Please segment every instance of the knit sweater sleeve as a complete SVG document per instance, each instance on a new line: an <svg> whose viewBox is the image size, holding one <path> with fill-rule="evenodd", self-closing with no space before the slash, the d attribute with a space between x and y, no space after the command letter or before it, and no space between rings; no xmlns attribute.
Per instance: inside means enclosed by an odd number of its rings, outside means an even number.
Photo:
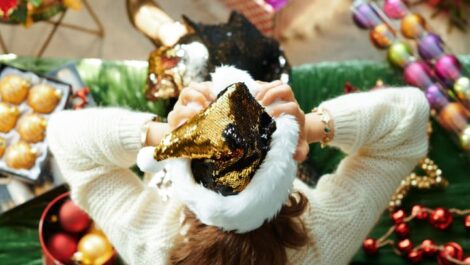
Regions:
<svg viewBox="0 0 470 265"><path fill-rule="evenodd" d="M308 197L310 205L305 217L306 226L310 229L312 238L321 260L321 264L347 264L360 247L362 242L387 206L392 195L402 179L410 172L419 160L424 157L428 149L427 124L429 113L429 106L422 92L414 88L407 88L391 89L346 95L325 102L320 105L331 112L334 123L335 135L331 145L339 148L348 155L339 165L335 172L321 177L315 189L311 189L298 182L294 185Z"/></svg>
<svg viewBox="0 0 470 265"><path fill-rule="evenodd" d="M145 187L135 174L128 169L136 160L137 153L141 146L140 139L141 129L144 123L152 118L152 114L136 113L121 109L89 109L80 111L66 111L55 114L51 117L48 127L48 138L50 148L58 163L60 169L70 186L72 199L93 218L96 223L101 227L118 251L129 264L147 264L147 260L154 262L160 248L158 240L149 243L143 238L154 237L164 238L164 232L158 231L158 224L160 217L164 215L163 203L152 189Z"/></svg>

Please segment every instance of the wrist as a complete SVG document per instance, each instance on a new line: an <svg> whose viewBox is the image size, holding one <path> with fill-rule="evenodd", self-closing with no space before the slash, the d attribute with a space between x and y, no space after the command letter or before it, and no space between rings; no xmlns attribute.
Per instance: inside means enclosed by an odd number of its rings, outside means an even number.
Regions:
<svg viewBox="0 0 470 265"><path fill-rule="evenodd" d="M306 120L305 124L306 134L306 139L309 144L323 142L326 136L328 136L330 142L333 138L335 133L334 128L333 120L330 119L326 124L322 120L322 116L312 112L305 115ZM327 134L325 131L325 127L328 127L329 132ZM329 114L330 114L327 110L323 110Z"/></svg>
<svg viewBox="0 0 470 265"><path fill-rule="evenodd" d="M147 130L146 135L145 146L157 146L161 141L165 135L171 131L170 127L167 123L157 122L152 121L147 124Z"/></svg>

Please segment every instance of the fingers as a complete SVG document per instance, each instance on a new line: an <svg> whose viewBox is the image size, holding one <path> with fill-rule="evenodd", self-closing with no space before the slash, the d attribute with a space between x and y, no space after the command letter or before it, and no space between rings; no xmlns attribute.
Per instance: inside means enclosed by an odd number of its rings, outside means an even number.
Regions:
<svg viewBox="0 0 470 265"><path fill-rule="evenodd" d="M201 106L194 104L192 104L188 106L183 106L181 105L174 108L174 110L169 113L168 118L168 123L172 129L176 128L180 126L185 122L194 116L202 110Z"/></svg>
<svg viewBox="0 0 470 265"><path fill-rule="evenodd" d="M183 89L179 98L179 103L184 106L189 104L187 103L192 102L194 102L200 105L205 108L209 105L211 101L207 99L206 95L200 91L191 87L190 87Z"/></svg>
<svg viewBox="0 0 470 265"><path fill-rule="evenodd" d="M261 86L260 90L258 92L255 97L258 101L262 101L261 100L264 96L267 91L274 87L279 86L283 84L280 80L277 80L269 83L267 83L259 81L257 82L262 85Z"/></svg>
<svg viewBox="0 0 470 265"><path fill-rule="evenodd" d="M295 99L294 95L290 86L286 84L283 84L278 86L268 89L263 96L260 101L264 106L268 106L277 100L288 101L295 101Z"/></svg>
<svg viewBox="0 0 470 265"><path fill-rule="evenodd" d="M291 102L284 103L274 106L271 107L269 111L270 116L274 117L278 117L282 114L286 114L291 115L295 117L299 123L300 128L303 128L305 121L305 116L302 110L301 110L296 102L291 101Z"/></svg>
<svg viewBox="0 0 470 265"><path fill-rule="evenodd" d="M214 95L212 90L211 87L212 86L211 82L193 83L195 82L191 83L190 82L189 88L191 88L203 94L203 95L206 99L207 100L211 102L215 100L216 96L217 95Z"/></svg>

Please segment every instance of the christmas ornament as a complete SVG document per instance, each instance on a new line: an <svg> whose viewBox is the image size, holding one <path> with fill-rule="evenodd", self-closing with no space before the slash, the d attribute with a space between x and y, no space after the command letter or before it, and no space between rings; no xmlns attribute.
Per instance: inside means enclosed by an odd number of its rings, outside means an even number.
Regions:
<svg viewBox="0 0 470 265"><path fill-rule="evenodd" d="M430 60L436 58L440 56L444 53L443 42L441 38L437 35L433 33L428 33L425 35L419 40L418 45L418 52L420 56L420 57L426 60Z"/></svg>
<svg viewBox="0 0 470 265"><path fill-rule="evenodd" d="M377 254L378 252L378 245L376 240L371 238L367 238L369 239L364 240L362 245L363 249L367 255L372 256Z"/></svg>
<svg viewBox="0 0 470 265"><path fill-rule="evenodd" d="M439 123L445 128L450 131L456 132L458 133L463 131L467 126L467 120L469 116L469 112L459 103L453 102L448 104L445 108L444 107L438 116Z"/></svg>
<svg viewBox="0 0 470 265"><path fill-rule="evenodd" d="M112 246L105 236L100 234L96 234L90 233L81 238L78 244L78 253L74 257L79 260L80 260L82 264L99 265L106 263L114 254Z"/></svg>
<svg viewBox="0 0 470 265"><path fill-rule="evenodd" d="M466 150L470 150L470 125L467 125L467 126L460 136L460 142L462 147Z"/></svg>
<svg viewBox="0 0 470 265"><path fill-rule="evenodd" d="M30 113L32 114L27 114L20 118L16 129L22 140L32 143L36 143L44 140L45 136L46 129L47 123L46 119L37 114Z"/></svg>
<svg viewBox="0 0 470 265"><path fill-rule="evenodd" d="M5 151L6 146L6 142L4 138L0 137L0 158L2 157Z"/></svg>
<svg viewBox="0 0 470 265"><path fill-rule="evenodd" d="M366 3L362 3L354 7L355 11L353 16L353 20L355 24L359 27L363 29L369 29L381 23L381 20L379 16L372 6L371 4Z"/></svg>
<svg viewBox="0 0 470 265"><path fill-rule="evenodd" d="M19 0L3 0L1 1L0 2L0 10L1 10L3 14L3 18L6 20L8 17L10 10L16 7L18 5L17 1Z"/></svg>
<svg viewBox="0 0 470 265"><path fill-rule="evenodd" d="M423 252L424 255L428 257L431 257L437 254L438 250L438 249L436 245L432 240L426 239L421 243L420 248Z"/></svg>
<svg viewBox="0 0 470 265"><path fill-rule="evenodd" d="M421 205L416 205L412 207L412 215L418 220L426 220L428 218L428 214Z"/></svg>
<svg viewBox="0 0 470 265"><path fill-rule="evenodd" d="M465 229L470 230L470 215L466 215L464 218L464 225Z"/></svg>
<svg viewBox="0 0 470 265"><path fill-rule="evenodd" d="M14 104L18 104L22 103L25 99L28 93L30 85L28 81L18 76L14 75L9 75L0 80L0 95L3 101L9 103Z"/></svg>
<svg viewBox="0 0 470 265"><path fill-rule="evenodd" d="M429 217L429 221L432 226L441 230L444 230L448 228L452 224L453 218L451 213L447 209L443 208L438 208L431 212Z"/></svg>
<svg viewBox="0 0 470 265"><path fill-rule="evenodd" d="M423 251L414 249L408 253L407 258L411 263L415 264L419 264L423 259Z"/></svg>
<svg viewBox="0 0 470 265"><path fill-rule="evenodd" d="M393 213L392 213L391 217L395 224L399 224L403 222L406 215L404 211L400 209L401 210L398 210Z"/></svg>
<svg viewBox="0 0 470 265"><path fill-rule="evenodd" d="M383 9L385 14L389 17L393 19L400 19L404 17L407 13L408 11L406 5L400 0L385 0Z"/></svg>
<svg viewBox="0 0 470 265"><path fill-rule="evenodd" d="M413 243L408 239L403 239L397 243L397 249L402 253L406 254L410 252L413 248Z"/></svg>
<svg viewBox="0 0 470 265"><path fill-rule="evenodd" d="M426 23L423 17L418 14L408 14L402 19L401 24L401 30L403 35L408 38L412 39L417 38L422 35L425 31Z"/></svg>
<svg viewBox="0 0 470 265"><path fill-rule="evenodd" d="M404 223L402 223L395 225L394 231L400 238L404 238L408 237L410 231L409 228L408 224L403 222Z"/></svg>
<svg viewBox="0 0 470 265"><path fill-rule="evenodd" d="M432 77L432 72L428 65L421 61L414 61L416 62L412 62L405 66L404 71L404 78L406 83L413 86L420 87L428 87L433 84Z"/></svg>
<svg viewBox="0 0 470 265"><path fill-rule="evenodd" d="M51 236L47 242L47 248L53 257L65 264L69 264L73 255L77 250L77 244L73 237L64 233L58 233Z"/></svg>
<svg viewBox="0 0 470 265"><path fill-rule="evenodd" d="M70 200L67 200L61 207L59 211L59 221L63 229L68 232L75 233L79 233L85 231L90 225L91 221L90 217L77 206Z"/></svg>
<svg viewBox="0 0 470 265"><path fill-rule="evenodd" d="M60 91L55 89L49 85L45 84L40 84L33 87L30 92L27 100L29 105L34 111L45 114L51 113L55 108L59 102L61 95Z"/></svg>
<svg viewBox="0 0 470 265"><path fill-rule="evenodd" d="M6 149L5 156L5 161L7 165L11 168L16 169L29 169L33 167L35 163L36 159L38 155L36 150L29 145L28 143L20 141L11 145Z"/></svg>
<svg viewBox="0 0 470 265"><path fill-rule="evenodd" d="M454 90L458 98L468 104L470 104L470 79L467 77L461 77L457 79L454 84Z"/></svg>
<svg viewBox="0 0 470 265"><path fill-rule="evenodd" d="M441 265L452 265L456 263L450 261L449 258L455 259L460 261L463 257L463 251L462 247L458 244L454 242L449 242L443 246L443 249L439 252L438 259L438 264Z"/></svg>
<svg viewBox="0 0 470 265"><path fill-rule="evenodd" d="M380 49L384 49L390 46L395 39L395 33L388 25L384 24L380 24L376 26L370 31L370 38L372 42L376 47Z"/></svg>
<svg viewBox="0 0 470 265"><path fill-rule="evenodd" d="M12 106L2 102L0 102L0 132L7 133L15 127L17 121L19 116L20 116L20 112L18 108L16 106Z"/></svg>
<svg viewBox="0 0 470 265"><path fill-rule="evenodd" d="M435 71L437 75L438 76L444 81L449 82L447 83L452 83L460 77L462 67L459 61L455 56L451 55L445 55L437 59L437 60L435 64Z"/></svg>
<svg viewBox="0 0 470 265"><path fill-rule="evenodd" d="M438 111L439 111L450 103L444 91L440 85L435 83L428 87L425 91L426 97L428 101L432 108Z"/></svg>
<svg viewBox="0 0 470 265"><path fill-rule="evenodd" d="M403 67L409 62L413 60L412 52L411 47L407 44L403 42L394 42L390 47L387 54L387 57L391 64L394 65L398 67Z"/></svg>

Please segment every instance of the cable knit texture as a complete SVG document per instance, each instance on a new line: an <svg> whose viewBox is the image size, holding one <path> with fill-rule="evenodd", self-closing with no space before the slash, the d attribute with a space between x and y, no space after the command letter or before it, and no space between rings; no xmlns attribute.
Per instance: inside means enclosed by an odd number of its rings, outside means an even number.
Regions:
<svg viewBox="0 0 470 265"><path fill-rule="evenodd" d="M325 102L321 105L330 111L334 121L335 137L331 144L348 154L334 173L323 176L314 190L296 179L294 188L304 193L309 200L309 207L302 217L310 232L311 244L300 250L287 250L290 264L347 264L355 253L386 207L391 196L400 182L412 169L419 159L425 156L428 147L426 131L429 107L421 91L413 88L401 88L346 95ZM140 134L143 124L151 119L152 115L119 109L89 109L80 111L65 111L54 115L50 120L48 130L50 147L59 164L61 170L70 185L73 199L78 205L88 212L103 230L127 263L139 265L150 264L166 264L173 239L180 229L181 203L171 199L163 202L154 188L147 187L127 168L135 163L137 153L140 148Z"/></svg>

